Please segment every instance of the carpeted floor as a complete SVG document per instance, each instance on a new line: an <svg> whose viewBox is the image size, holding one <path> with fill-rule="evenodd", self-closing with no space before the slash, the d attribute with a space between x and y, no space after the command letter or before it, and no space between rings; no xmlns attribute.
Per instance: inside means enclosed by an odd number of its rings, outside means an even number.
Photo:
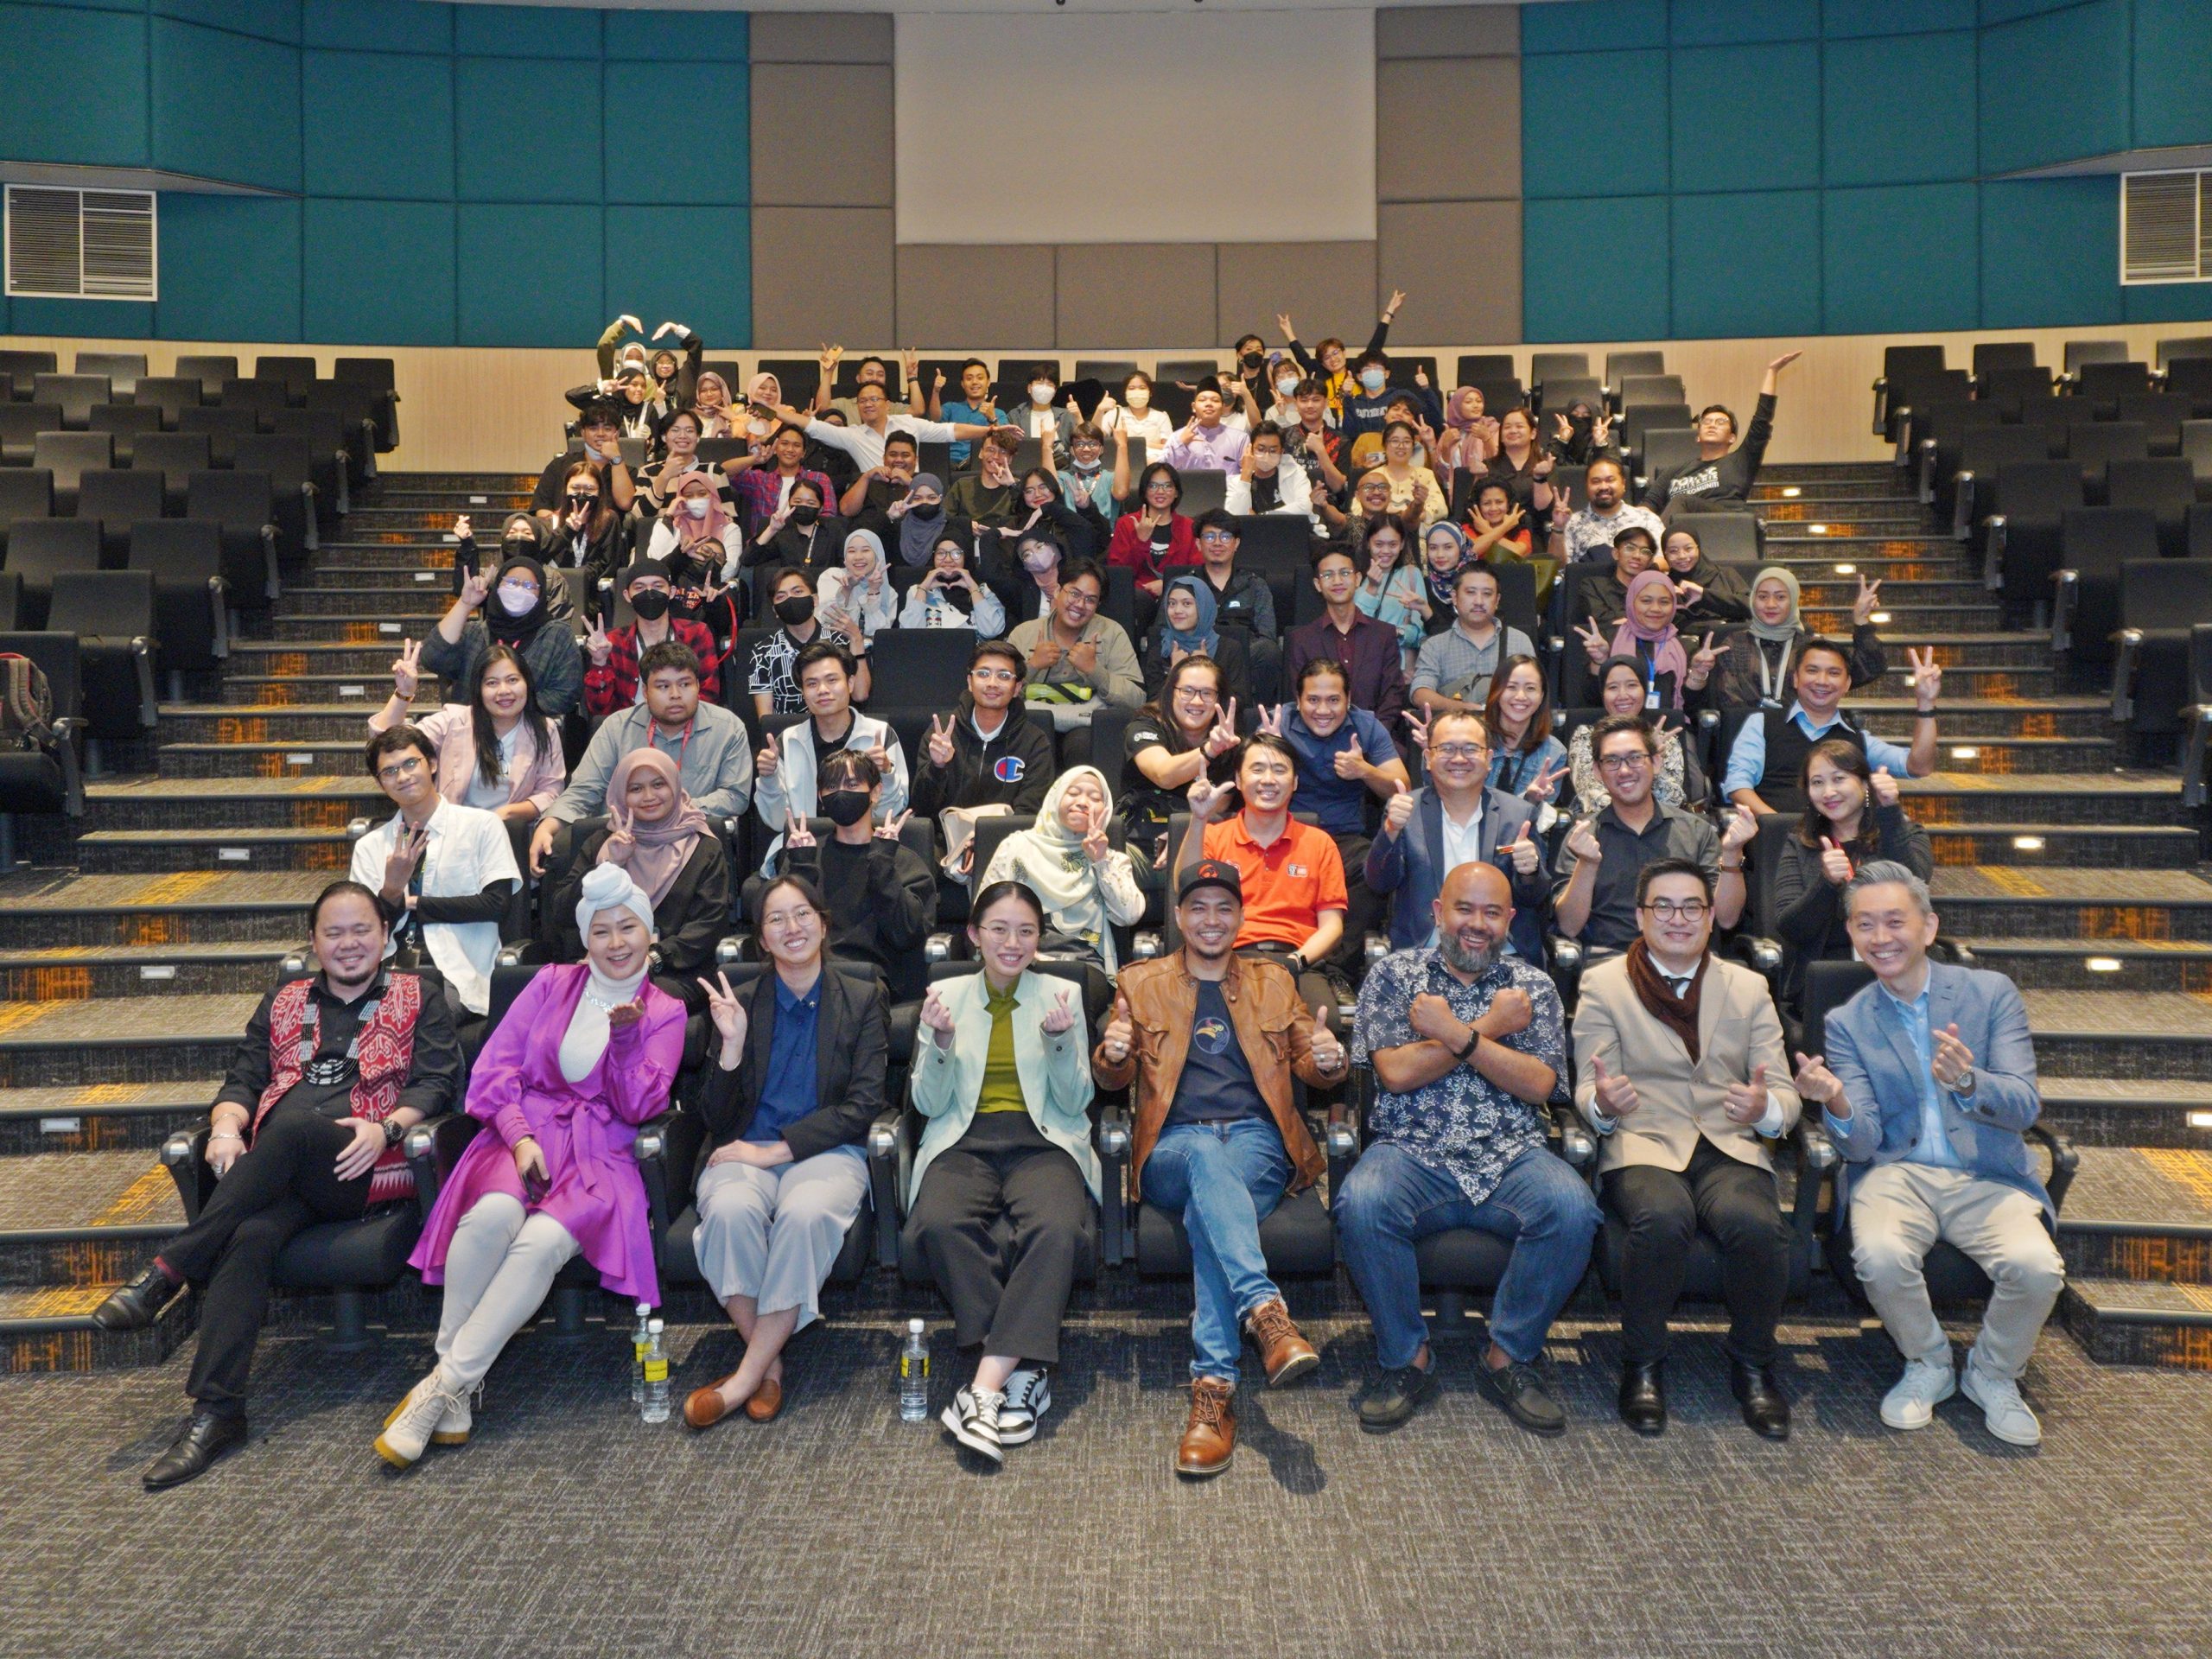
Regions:
<svg viewBox="0 0 2212 1659"><path fill-rule="evenodd" d="M1175 1321L1119 1315L1071 1331L1045 1433L994 1475L963 1467L940 1430L897 1421L889 1321L817 1327L793 1347L784 1418L765 1428L736 1419L705 1436L640 1423L628 1403L624 1337L524 1335L495 1371L474 1442L396 1475L369 1448L383 1413L427 1364L427 1342L407 1336L365 1357L325 1357L306 1338L266 1344L251 1446L194 1485L149 1497L137 1476L179 1423L184 1354L156 1370L0 1380L0 1655L325 1656L1124 1655L2014 1656L2184 1655L2212 1650L2205 1544L2212 1528L2212 1376L2097 1368L2054 1328L2028 1380L2048 1440L2032 1454L1995 1443L1962 1400L1912 1438L1884 1430L1874 1407L1897 1368L1891 1350L1840 1324L1785 1331L1796 1436L1771 1446L1743 1430L1726 1392L1716 1336L1694 1332L1677 1343L1671 1433L1638 1442L1611 1415L1617 1344L1610 1327L1561 1326L1551 1363L1574 1421L1563 1440L1541 1443L1510 1427L1472 1388L1467 1348L1445 1350L1446 1389L1426 1413L1393 1437L1363 1436L1344 1406L1372 1351L1360 1320L1311 1324L1325 1364L1303 1389L1246 1395L1236 1463L1211 1484L1179 1485L1167 1464L1183 1417L1186 1338ZM679 1391L735 1363L734 1334L702 1326L677 1332ZM938 1333L938 1396L953 1355Z"/></svg>

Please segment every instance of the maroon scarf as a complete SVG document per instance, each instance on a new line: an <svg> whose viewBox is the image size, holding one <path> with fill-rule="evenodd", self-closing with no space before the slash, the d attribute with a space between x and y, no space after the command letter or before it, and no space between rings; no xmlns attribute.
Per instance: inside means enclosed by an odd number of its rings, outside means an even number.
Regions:
<svg viewBox="0 0 2212 1659"><path fill-rule="evenodd" d="M1700 1060L1699 1017L1703 982L1710 959L1709 952L1701 959L1686 995L1678 997L1651 957L1643 939L1637 938L1625 953L1630 982L1647 1012L1680 1037L1694 1067Z"/></svg>

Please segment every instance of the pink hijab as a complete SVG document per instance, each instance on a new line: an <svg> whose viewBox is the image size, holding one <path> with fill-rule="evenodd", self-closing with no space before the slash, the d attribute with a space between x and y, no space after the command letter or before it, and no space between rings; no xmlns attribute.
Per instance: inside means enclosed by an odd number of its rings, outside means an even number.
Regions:
<svg viewBox="0 0 2212 1659"><path fill-rule="evenodd" d="M695 470L680 476L665 516L675 531L680 547L687 552L700 543L715 543L712 556L718 565L728 557L720 540L721 530L734 522L733 515L727 510L714 475L703 470ZM696 480L708 490L709 512L703 518L696 518L683 506L684 487Z"/></svg>
<svg viewBox="0 0 2212 1659"><path fill-rule="evenodd" d="M710 830L705 817L683 789L677 760L649 745L625 754L613 768L607 790L610 832L597 855L598 863L620 866L658 907L690 859L698 837ZM660 773L677 795L674 808L656 824L638 823L632 818L626 803L626 786L635 771L642 766Z"/></svg>
<svg viewBox="0 0 2212 1659"><path fill-rule="evenodd" d="M1656 587L1675 596L1671 576L1656 569L1648 569L1633 579L1627 588L1625 615L1611 644L1611 654L1644 660L1645 653L1638 645L1648 647L1653 676L1673 671L1675 704L1680 707L1688 663L1671 615L1663 628L1655 631L1645 629L1637 620L1636 604L1639 594Z"/></svg>

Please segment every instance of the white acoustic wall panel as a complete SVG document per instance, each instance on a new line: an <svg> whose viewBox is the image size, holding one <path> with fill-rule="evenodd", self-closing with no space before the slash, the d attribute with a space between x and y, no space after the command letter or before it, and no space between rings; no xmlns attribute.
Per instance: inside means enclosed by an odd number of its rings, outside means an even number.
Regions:
<svg viewBox="0 0 2212 1659"><path fill-rule="evenodd" d="M982 244L1372 241L1376 234L1374 12L1367 10L1224 13L1194 5L1178 11L1084 14L1072 6L1027 14L899 14L895 35L897 234L901 244Z"/></svg>

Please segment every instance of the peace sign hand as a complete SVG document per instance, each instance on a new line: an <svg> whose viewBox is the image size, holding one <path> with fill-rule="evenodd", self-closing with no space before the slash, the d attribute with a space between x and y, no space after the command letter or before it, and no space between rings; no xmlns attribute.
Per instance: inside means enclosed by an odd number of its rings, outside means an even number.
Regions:
<svg viewBox="0 0 2212 1659"><path fill-rule="evenodd" d="M1563 485L1556 487L1551 511L1552 525L1554 530L1563 531L1573 515L1570 503L1571 487Z"/></svg>
<svg viewBox="0 0 2212 1659"><path fill-rule="evenodd" d="M1057 1036L1065 1033L1077 1023L1077 1012L1073 1001L1073 990L1069 988L1060 988L1058 992L1056 999L1040 1020L1041 1028L1046 1033Z"/></svg>
<svg viewBox="0 0 2212 1659"><path fill-rule="evenodd" d="M1610 645L1605 635L1594 619L1586 619L1578 626L1577 632L1593 666L1602 664L1610 653Z"/></svg>
<svg viewBox="0 0 2212 1659"><path fill-rule="evenodd" d="M877 826L874 831L874 837L893 842L899 842L902 830L912 814L912 809L908 810L891 817Z"/></svg>
<svg viewBox="0 0 2212 1659"><path fill-rule="evenodd" d="M950 715L944 716L943 727L939 726L939 716L931 715L926 742L926 751L931 765L940 767L950 766L954 759L955 750L952 735L952 723Z"/></svg>
<svg viewBox="0 0 2212 1659"><path fill-rule="evenodd" d="M1535 779L1522 791L1523 798L1538 803L1548 803L1554 798L1557 791L1557 784L1565 769L1564 760L1557 763L1548 762L1541 766Z"/></svg>
<svg viewBox="0 0 2212 1659"><path fill-rule="evenodd" d="M787 814L785 841L785 854L800 849L814 849L817 845L808 817L796 812Z"/></svg>
<svg viewBox="0 0 2212 1659"><path fill-rule="evenodd" d="M1278 736L1283 735L1283 726L1287 707L1287 703L1279 703L1271 710L1264 703L1256 705L1257 718L1255 730Z"/></svg>
<svg viewBox="0 0 2212 1659"><path fill-rule="evenodd" d="M1108 816L1103 807L1095 806L1089 809L1082 846L1086 860L1094 864L1101 863L1111 855L1112 850L1108 834Z"/></svg>
<svg viewBox="0 0 2212 1659"><path fill-rule="evenodd" d="M1910 681L1916 697L1919 714L1931 714L1940 694L1942 671L1936 659L1936 648L1932 644L1917 653L1908 648L1907 655L1911 669Z"/></svg>
<svg viewBox="0 0 2212 1659"><path fill-rule="evenodd" d="M606 630L603 618L594 620L584 643L593 665L596 667L606 664L611 652L611 639Z"/></svg>
<svg viewBox="0 0 2212 1659"><path fill-rule="evenodd" d="M725 1069L734 1069L734 1060L743 1049L748 1022L747 1013L730 987L726 973L717 973L717 982L710 982L702 976L697 982L709 998L710 1020L721 1039L724 1061L730 1064Z"/></svg>
<svg viewBox="0 0 2212 1659"><path fill-rule="evenodd" d="M1204 745L1208 759L1215 758L1234 747L1239 741L1236 728L1236 698L1232 696L1221 711Z"/></svg>
<svg viewBox="0 0 2212 1659"><path fill-rule="evenodd" d="M397 695L404 702L411 702L416 694L419 683L421 642L404 641L398 658L393 663L391 670Z"/></svg>
<svg viewBox="0 0 2212 1659"><path fill-rule="evenodd" d="M1565 442L1571 441L1573 431L1572 424L1565 413L1555 413L1555 435L1559 442Z"/></svg>
<svg viewBox="0 0 2212 1659"><path fill-rule="evenodd" d="M1692 657L1685 679L1685 689L1694 690L1702 688L1708 681L1713 670L1718 664L1721 652L1716 644L1716 636L1708 632L1699 650Z"/></svg>
<svg viewBox="0 0 2212 1659"><path fill-rule="evenodd" d="M1427 719L1410 707L1402 712L1409 735L1419 748L1426 750L1428 746L1429 730Z"/></svg>
<svg viewBox="0 0 2212 1659"><path fill-rule="evenodd" d="M1863 571L1858 574L1858 592L1853 603L1853 616L1854 626L1864 626L1870 621L1878 601L1879 581L1870 582Z"/></svg>

